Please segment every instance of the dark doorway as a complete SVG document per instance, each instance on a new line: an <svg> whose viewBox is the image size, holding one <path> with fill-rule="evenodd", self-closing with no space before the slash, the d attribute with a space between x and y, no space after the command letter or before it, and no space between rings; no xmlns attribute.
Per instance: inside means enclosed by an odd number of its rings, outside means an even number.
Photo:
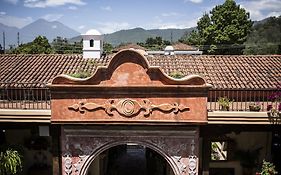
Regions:
<svg viewBox="0 0 281 175"><path fill-rule="evenodd" d="M140 145L132 144L122 145L113 147L103 152L93 161L88 170L88 175L174 175L174 174L170 166L167 162L161 155L149 148Z"/></svg>

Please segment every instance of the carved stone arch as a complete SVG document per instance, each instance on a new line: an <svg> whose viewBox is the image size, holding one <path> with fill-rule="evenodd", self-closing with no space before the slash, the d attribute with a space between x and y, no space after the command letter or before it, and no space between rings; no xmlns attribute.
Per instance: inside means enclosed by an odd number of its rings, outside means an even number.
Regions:
<svg viewBox="0 0 281 175"><path fill-rule="evenodd" d="M65 175L85 175L90 165L99 154L112 147L129 143L133 143L145 146L160 154L168 163L175 175L196 175L198 172L198 142L199 144L198 135L198 128L194 127L173 129L174 128L165 128L161 127L157 129L154 127L146 130L140 129L143 127L124 127L121 130L114 127L109 127L113 129L106 129L101 127L87 128L86 129L79 127L65 126L62 132L62 146L62 159L63 171Z"/></svg>
<svg viewBox="0 0 281 175"><path fill-rule="evenodd" d="M163 150L156 145L153 144L149 142L143 141L113 141L101 146L93 151L91 154L85 161L81 167L81 169L79 175L88 175L86 174L92 162L96 159L98 155L107 150L116 146L118 146L130 143L137 144L143 146L145 146L151 149L156 152L165 159L175 175L181 174L176 162L173 158L169 157L168 153Z"/></svg>

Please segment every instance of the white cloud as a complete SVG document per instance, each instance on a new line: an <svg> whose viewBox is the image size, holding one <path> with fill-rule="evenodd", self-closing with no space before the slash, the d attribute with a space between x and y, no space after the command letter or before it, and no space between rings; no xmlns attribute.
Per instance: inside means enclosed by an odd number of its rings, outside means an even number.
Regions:
<svg viewBox="0 0 281 175"><path fill-rule="evenodd" d="M169 13L162 13L161 16L165 17L178 16L181 14L175 12L171 12Z"/></svg>
<svg viewBox="0 0 281 175"><path fill-rule="evenodd" d="M111 6L106 6L104 7L100 7L102 10L107 11L112 11L112 10Z"/></svg>
<svg viewBox="0 0 281 175"><path fill-rule="evenodd" d="M76 10L79 9L75 6L69 6L68 9L71 10Z"/></svg>
<svg viewBox="0 0 281 175"><path fill-rule="evenodd" d="M281 16L281 11L276 12L276 11L272 12L271 11L268 15L267 13L267 17L276 16L276 17Z"/></svg>
<svg viewBox="0 0 281 175"><path fill-rule="evenodd" d="M144 26L143 27L147 29L153 29L157 28L162 29L176 28L180 29L194 27L197 25L197 22L199 18L200 14L199 14L196 16L189 16L182 18L178 20L167 20L167 18L163 18L169 15L163 15L163 14L160 16L156 16L148 23ZM178 16L183 16L185 15L178 14Z"/></svg>
<svg viewBox="0 0 281 175"><path fill-rule="evenodd" d="M6 12L2 11L0 13L1 16L6 15Z"/></svg>
<svg viewBox="0 0 281 175"><path fill-rule="evenodd" d="M20 17L5 15L0 15L0 23L10 26L21 28L28 24L32 22L34 20L30 17Z"/></svg>
<svg viewBox="0 0 281 175"><path fill-rule="evenodd" d="M197 19L193 20L186 21L182 22L184 21L170 22L154 23L152 25L148 26L148 28L152 28L167 29L174 28L178 29L182 29L186 28L195 27L197 24Z"/></svg>
<svg viewBox="0 0 281 175"><path fill-rule="evenodd" d="M202 3L204 1L202 0L184 0L185 3L189 2L196 3Z"/></svg>
<svg viewBox="0 0 281 175"><path fill-rule="evenodd" d="M86 3L81 0L24 0L24 6L32 8L40 8L53 7L60 6L68 4L79 5L85 5Z"/></svg>
<svg viewBox="0 0 281 175"><path fill-rule="evenodd" d="M14 5L17 4L18 0L3 0L9 3L14 4Z"/></svg>
<svg viewBox="0 0 281 175"><path fill-rule="evenodd" d="M279 0L259 0L245 1L247 0L240 2L241 6L241 7L245 8L249 13L250 11L250 16L252 20L260 20L265 18L271 15L277 15L281 13L281 1Z"/></svg>
<svg viewBox="0 0 281 175"><path fill-rule="evenodd" d="M53 25L52 28L55 29L58 27L55 25Z"/></svg>
<svg viewBox="0 0 281 175"><path fill-rule="evenodd" d="M63 15L61 14L47 14L41 17L42 18L48 21L56 21L60 19Z"/></svg>
<svg viewBox="0 0 281 175"><path fill-rule="evenodd" d="M114 32L120 30L125 29L129 29L130 26L129 23L125 22L119 22L121 23L117 22L101 22L97 24L99 25L98 29L100 32L101 30L101 33L105 34Z"/></svg>

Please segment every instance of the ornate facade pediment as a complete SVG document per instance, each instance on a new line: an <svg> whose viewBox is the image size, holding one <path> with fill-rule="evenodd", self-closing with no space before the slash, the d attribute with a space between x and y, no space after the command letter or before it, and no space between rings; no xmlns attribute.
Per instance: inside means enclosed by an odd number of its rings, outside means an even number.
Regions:
<svg viewBox="0 0 281 175"><path fill-rule="evenodd" d="M201 109L206 109L208 88L210 87L203 78L197 75L190 75L181 79L175 79L168 76L164 73L160 67L150 66L145 56L134 50L122 50L112 57L108 65L97 68L95 73L91 77L84 79L73 78L66 75L61 75L54 78L49 86L51 90L52 102L52 117L51 121L54 123L80 123L88 122L93 123L106 123L110 122L117 123L145 123L149 122L180 123L203 123L207 122L207 111Z"/></svg>

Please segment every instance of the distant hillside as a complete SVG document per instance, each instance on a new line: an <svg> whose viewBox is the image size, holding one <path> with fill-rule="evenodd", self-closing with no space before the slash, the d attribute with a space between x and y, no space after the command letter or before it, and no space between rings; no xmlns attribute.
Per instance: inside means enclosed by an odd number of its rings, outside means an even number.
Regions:
<svg viewBox="0 0 281 175"><path fill-rule="evenodd" d="M10 48L7 46L12 45L16 45L17 43L17 32L19 32L20 39L20 43L24 43L29 42L35 39L38 35L42 35L47 37L49 41L51 41L58 36L69 38L79 35L80 34L76 31L72 29L57 21L50 22L43 19L38 19L32 23L20 29L15 27L11 27L4 25L0 23L0 28L1 34L2 36L2 32L5 32L6 44L6 48Z"/></svg>
<svg viewBox="0 0 281 175"><path fill-rule="evenodd" d="M153 34L157 36L161 36L164 40L166 40L170 41L172 37L173 42L174 41L178 41L178 39L180 39L186 32L190 33L191 31L195 29L195 27L191 27L193 28L179 29L157 29L147 30L152 34Z"/></svg>
<svg viewBox="0 0 281 175"><path fill-rule="evenodd" d="M104 35L104 38L105 42L109 43L115 46L120 44L123 43L130 43L145 42L146 38L160 36L165 40L171 41L171 35L173 40L173 41L177 41L185 32L190 32L195 28L179 29L158 29L146 30L142 28L133 28L135 29L122 30L109 34ZM77 37L72 38L71 37L70 42L77 42L81 40L81 36L77 36Z"/></svg>
<svg viewBox="0 0 281 175"><path fill-rule="evenodd" d="M14 27L7 26L5 25L0 23L0 28L1 36L0 34L1 42L0 41L2 47L3 45L3 32L5 32L5 40L6 40L5 42L6 48L9 48L9 45L12 43L13 44L17 43L17 32L21 29Z"/></svg>
<svg viewBox="0 0 281 175"><path fill-rule="evenodd" d="M72 29L57 21L50 22L43 19L40 19L26 26L21 29L22 37L21 37L24 42L28 41L32 41L33 39L39 35L42 35L47 37L50 41L58 36L69 38L79 34L80 33Z"/></svg>
<svg viewBox="0 0 281 175"><path fill-rule="evenodd" d="M248 35L247 40L244 44L245 44L246 48L244 51L244 54L281 54L281 16L277 17L273 17L267 18L265 19L253 26L252 32Z"/></svg>
<svg viewBox="0 0 281 175"><path fill-rule="evenodd" d="M263 24L267 22L270 18L271 18L273 17L270 17L263 19L259 21L253 21L253 26L255 27L257 25Z"/></svg>
<svg viewBox="0 0 281 175"><path fill-rule="evenodd" d="M130 42L132 43L143 42L147 39L145 38L153 37L155 37L154 36L144 29L140 28L136 28L134 29L126 30L122 30L112 33L113 34L108 34L104 35L104 39L106 43L107 42L113 45L118 45L122 43L126 43Z"/></svg>

